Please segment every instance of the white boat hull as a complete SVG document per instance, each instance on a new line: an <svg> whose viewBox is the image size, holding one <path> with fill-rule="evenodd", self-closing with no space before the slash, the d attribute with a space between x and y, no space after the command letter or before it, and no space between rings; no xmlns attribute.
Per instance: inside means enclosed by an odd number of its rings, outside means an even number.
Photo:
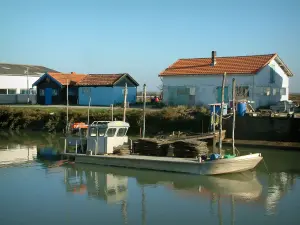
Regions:
<svg viewBox="0 0 300 225"><path fill-rule="evenodd" d="M178 158L164 157L142 156L136 155L120 156L112 155L92 155L92 156L80 154L75 155L66 153L65 156L75 156L75 163L82 163L98 165L111 166L131 168L144 169L173 172L185 173L201 175L215 175L233 173L241 172L253 169L263 158L260 153L246 155L228 159L222 159L210 161L204 161L200 163L195 159Z"/></svg>

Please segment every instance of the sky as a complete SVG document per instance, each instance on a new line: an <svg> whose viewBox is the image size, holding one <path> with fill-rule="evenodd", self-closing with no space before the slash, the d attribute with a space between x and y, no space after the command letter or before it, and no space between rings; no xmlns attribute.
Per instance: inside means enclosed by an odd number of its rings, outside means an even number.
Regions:
<svg viewBox="0 0 300 225"><path fill-rule="evenodd" d="M158 74L179 58L210 57L212 49L217 51L217 56L227 56L278 53L280 57L295 75L290 82L291 92L300 92L300 0L216 0L212 1L196 0L50 0L0 0L0 62L7 63L42 65L62 72L93 73L128 73L138 81L141 89L145 82L148 90L155 91L161 83Z"/></svg>

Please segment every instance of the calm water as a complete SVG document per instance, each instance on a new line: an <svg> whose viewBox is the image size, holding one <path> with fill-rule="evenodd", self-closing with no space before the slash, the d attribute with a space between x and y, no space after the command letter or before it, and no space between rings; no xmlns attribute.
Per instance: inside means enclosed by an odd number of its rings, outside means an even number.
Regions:
<svg viewBox="0 0 300 225"><path fill-rule="evenodd" d="M64 224L135 224L139 225L148 224L163 225L170 224L174 225L185 224L270 224L274 225L279 224L300 224L300 152L269 150L262 150L270 175L266 171L265 165L261 163L255 172L235 175L214 177L202 177L178 174L127 169L95 166L79 165L80 164L58 166L57 162L41 161L36 159L37 148L47 147L62 148L62 140L58 137L40 133L28 133L19 135L2 132L0 138L0 224L10 225L19 224L43 225ZM255 152L258 150L238 148L243 152Z"/></svg>

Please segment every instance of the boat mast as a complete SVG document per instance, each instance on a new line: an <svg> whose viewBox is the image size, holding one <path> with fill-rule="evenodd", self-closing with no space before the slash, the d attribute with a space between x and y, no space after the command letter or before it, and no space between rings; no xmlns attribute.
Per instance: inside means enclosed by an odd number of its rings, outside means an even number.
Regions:
<svg viewBox="0 0 300 225"><path fill-rule="evenodd" d="M145 122L146 106L146 84L144 84L143 89L143 102L144 100L143 105L143 130L142 137L145 138L145 126L146 122Z"/></svg>
<svg viewBox="0 0 300 225"><path fill-rule="evenodd" d="M124 100L123 115L123 122L127 121L126 120L126 108L127 102L126 104L127 94L127 83L125 83L124 94Z"/></svg>
<svg viewBox="0 0 300 225"><path fill-rule="evenodd" d="M225 86L226 72L223 75L222 87L221 102L221 109L220 116L219 125L220 123L219 130L219 152L221 155L222 145L222 120L223 114L224 98L224 90Z"/></svg>
<svg viewBox="0 0 300 225"><path fill-rule="evenodd" d="M236 110L235 106L236 96L236 82L234 77L232 80L232 102L233 112L233 116L232 133L232 153L235 154L235 126Z"/></svg>

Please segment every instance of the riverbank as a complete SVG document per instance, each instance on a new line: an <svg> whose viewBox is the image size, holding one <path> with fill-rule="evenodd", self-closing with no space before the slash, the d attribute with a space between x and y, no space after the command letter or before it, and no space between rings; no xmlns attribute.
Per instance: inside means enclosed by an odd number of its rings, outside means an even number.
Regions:
<svg viewBox="0 0 300 225"><path fill-rule="evenodd" d="M14 107L2 106L0 109L0 129L21 130L29 130L53 132L63 132L66 126L67 115L66 112L66 108L46 107L36 108L38 107ZM146 110L146 131L147 135L163 133L169 133L173 131L192 132L207 132L208 130L210 118L208 110L206 108L196 107L190 108L182 106L178 107L166 107L162 109L150 110L152 109ZM143 120L143 111L140 109L129 109L126 114L126 120L130 125L129 133L138 135L142 126ZM70 122L87 122L88 115L87 108L70 108L68 116ZM90 108L90 122L97 120L111 120L111 110L107 108ZM117 120L122 120L123 116L123 108L116 108L114 111L114 118Z"/></svg>

